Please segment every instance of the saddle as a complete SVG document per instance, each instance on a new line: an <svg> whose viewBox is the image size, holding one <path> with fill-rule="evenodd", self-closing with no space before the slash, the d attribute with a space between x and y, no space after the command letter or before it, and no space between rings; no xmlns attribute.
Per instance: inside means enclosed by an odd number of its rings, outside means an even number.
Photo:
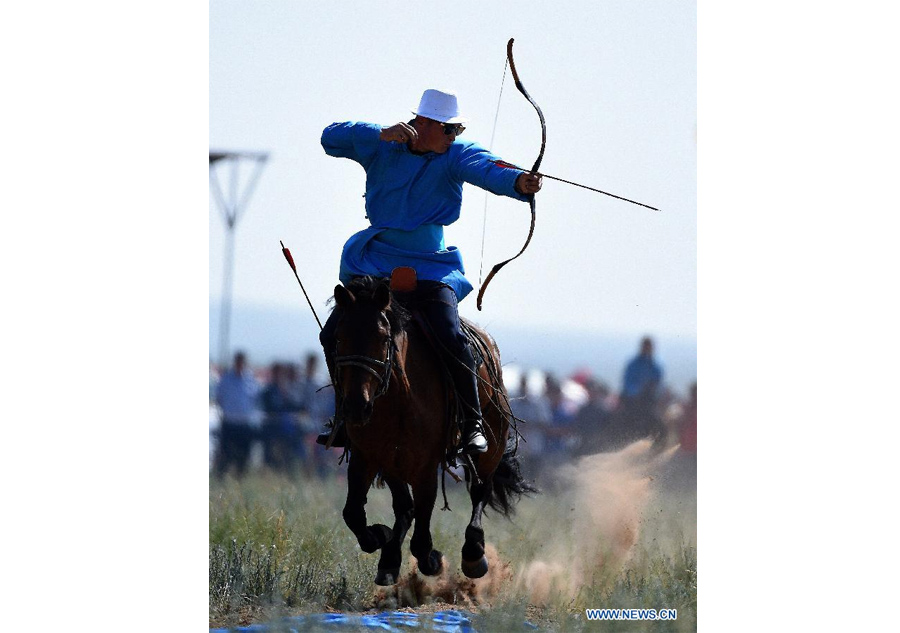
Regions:
<svg viewBox="0 0 900 633"><path fill-rule="evenodd" d="M393 269L390 281L390 288L397 301L404 305L410 312L431 346L438 355L441 363L445 365L440 347L424 314L418 309L414 295L418 285L417 275L415 269L410 267L398 267ZM488 343L472 326L466 319L460 317L460 328L467 338L475 358L476 370L481 368L485 361L484 350L487 349Z"/></svg>

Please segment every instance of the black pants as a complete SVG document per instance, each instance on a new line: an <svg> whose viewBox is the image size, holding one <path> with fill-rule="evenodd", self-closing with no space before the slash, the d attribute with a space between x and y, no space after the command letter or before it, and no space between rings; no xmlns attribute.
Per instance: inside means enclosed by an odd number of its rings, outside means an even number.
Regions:
<svg viewBox="0 0 900 633"><path fill-rule="evenodd" d="M222 422L219 434L219 453L216 465L216 474L221 477L233 466L238 476L242 476L246 472L252 445L257 436L256 431L243 422L233 422L225 418Z"/></svg>
<svg viewBox="0 0 900 633"><path fill-rule="evenodd" d="M458 301L455 293L448 285L435 281L420 281L414 293L404 293L404 300L412 308L422 313L437 340L437 346L451 374L461 401L463 419L477 419L481 418L474 358L466 336L460 329L458 310ZM320 335L329 370L333 374L333 358L336 346L335 332L340 315L340 308L336 307L327 320Z"/></svg>

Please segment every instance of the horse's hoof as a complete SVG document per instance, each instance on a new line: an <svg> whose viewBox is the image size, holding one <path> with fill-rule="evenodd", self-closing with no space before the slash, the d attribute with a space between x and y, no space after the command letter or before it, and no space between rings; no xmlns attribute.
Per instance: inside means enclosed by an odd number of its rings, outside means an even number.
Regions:
<svg viewBox="0 0 900 633"><path fill-rule="evenodd" d="M443 566L442 561L443 554L437 550L432 550L426 561L419 561L419 570L423 575L432 576L439 574L441 571Z"/></svg>
<svg viewBox="0 0 900 633"><path fill-rule="evenodd" d="M375 579L375 584L382 586L390 586L396 584L399 577L399 568L393 569L378 569Z"/></svg>
<svg viewBox="0 0 900 633"><path fill-rule="evenodd" d="M488 568L488 563L486 557L482 556L479 561L467 561L462 558L461 568L466 577L471 578L480 578L486 575Z"/></svg>
<svg viewBox="0 0 900 633"><path fill-rule="evenodd" d="M373 534L378 542L378 548L381 548L392 540L393 536L393 530L384 524L375 524L370 526Z"/></svg>
<svg viewBox="0 0 900 633"><path fill-rule="evenodd" d="M376 524L368 527L362 537L358 539L361 549L366 553L373 553L387 544L392 539L393 531L385 525L381 524Z"/></svg>

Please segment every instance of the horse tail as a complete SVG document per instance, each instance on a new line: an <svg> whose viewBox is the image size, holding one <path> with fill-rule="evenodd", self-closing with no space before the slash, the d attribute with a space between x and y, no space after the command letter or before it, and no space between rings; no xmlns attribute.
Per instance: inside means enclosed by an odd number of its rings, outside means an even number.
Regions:
<svg viewBox="0 0 900 633"><path fill-rule="evenodd" d="M508 447L492 477L493 485L486 501L489 506L504 516L510 519L514 511L514 506L523 495L535 494L540 492L537 488L527 481L522 474L520 460L513 447Z"/></svg>

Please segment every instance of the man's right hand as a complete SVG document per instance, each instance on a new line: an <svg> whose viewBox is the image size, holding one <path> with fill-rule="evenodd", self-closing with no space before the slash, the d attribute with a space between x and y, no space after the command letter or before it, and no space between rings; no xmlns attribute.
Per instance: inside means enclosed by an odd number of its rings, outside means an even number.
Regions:
<svg viewBox="0 0 900 633"><path fill-rule="evenodd" d="M380 135L380 140L391 142L411 143L414 145L418 137L416 130L412 126L407 123L401 122L389 127L383 128Z"/></svg>

